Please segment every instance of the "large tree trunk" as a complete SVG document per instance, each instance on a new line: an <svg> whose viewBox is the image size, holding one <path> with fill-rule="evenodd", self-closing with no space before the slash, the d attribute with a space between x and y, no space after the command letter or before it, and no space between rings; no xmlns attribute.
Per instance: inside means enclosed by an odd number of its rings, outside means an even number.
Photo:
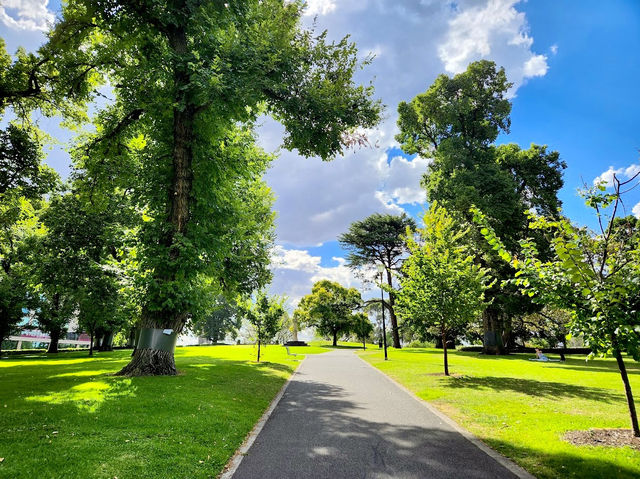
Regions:
<svg viewBox="0 0 640 479"><path fill-rule="evenodd" d="M392 330L393 344L393 348L401 348L399 332L397 318L395 313L394 306L395 301L394 294L390 292L389 295L389 311ZM390 288L393 288L392 276L391 272L389 268L387 268L387 282Z"/></svg>
<svg viewBox="0 0 640 479"><path fill-rule="evenodd" d="M179 266L179 248L175 241L177 235L185 235L190 217L190 210L193 175L192 163L193 157L192 147L196 109L188 97L189 73L187 64L188 46L185 25L175 25L168 29L167 37L169 44L177 59L174 68L174 93L176 106L173 110L172 184L168 192L168 203L167 232L160 241L167 254L165 271L154 271L155 280L160 283L170 283L176 281L176 271ZM176 370L173 352L143 348L136 348L130 363L117 374L124 375L176 375ZM187 312L168 308L158 311L151 311L148 304L143 310L141 324L142 328L172 329L177 335L181 332L188 317Z"/></svg>
<svg viewBox="0 0 640 479"><path fill-rule="evenodd" d="M490 306L483 313L483 325L484 333L483 350L484 354L496 355L507 354L502 339L502 329L499 314L499 312Z"/></svg>
<svg viewBox="0 0 640 479"><path fill-rule="evenodd" d="M58 353L58 349L59 341L61 335L61 331L50 331L50 341L47 353Z"/></svg>
<svg viewBox="0 0 640 479"><path fill-rule="evenodd" d="M337 345L337 332L334 331L333 334L333 340L332 344L335 348Z"/></svg>
<svg viewBox="0 0 640 479"><path fill-rule="evenodd" d="M94 342L94 334L95 333L91 332L90 339L90 343L89 356L93 356Z"/></svg>
<svg viewBox="0 0 640 479"><path fill-rule="evenodd" d="M636 437L640 437L640 428L631 387L625 365L620 350L616 346L615 351L615 355L624 386L633 432Z"/></svg>

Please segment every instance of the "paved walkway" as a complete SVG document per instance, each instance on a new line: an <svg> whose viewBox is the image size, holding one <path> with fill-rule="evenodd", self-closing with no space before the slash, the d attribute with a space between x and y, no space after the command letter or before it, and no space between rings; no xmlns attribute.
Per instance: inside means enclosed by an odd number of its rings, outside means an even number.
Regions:
<svg viewBox="0 0 640 479"><path fill-rule="evenodd" d="M412 397L347 350L340 350L318 355L309 355L293 378L284 395L234 474L233 479L400 478L517 478L514 474L469 441Z"/></svg>

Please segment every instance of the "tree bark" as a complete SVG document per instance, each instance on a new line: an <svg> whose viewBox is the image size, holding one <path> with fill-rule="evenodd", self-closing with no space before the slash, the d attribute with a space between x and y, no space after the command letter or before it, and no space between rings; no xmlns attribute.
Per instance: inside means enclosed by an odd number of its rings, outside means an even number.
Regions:
<svg viewBox="0 0 640 479"><path fill-rule="evenodd" d="M260 361L260 354L261 346L261 342L262 341L258 340L258 345L257 360L258 364Z"/></svg>
<svg viewBox="0 0 640 479"><path fill-rule="evenodd" d="M401 348L397 318L395 313L394 306L395 302L394 295L391 291L389 294L389 310L390 318L392 329L393 347L399 349ZM390 269L386 267L387 277L387 282L390 288L393 288L392 275Z"/></svg>
<svg viewBox="0 0 640 479"><path fill-rule="evenodd" d="M91 332L90 339L90 345L89 356L93 356L93 351L94 343L93 345L94 339L94 334L95 333Z"/></svg>
<svg viewBox="0 0 640 479"><path fill-rule="evenodd" d="M442 336L443 347L444 361L444 372L445 376L449 376L448 359L447 340L446 336L446 332L443 331L441 336Z"/></svg>
<svg viewBox="0 0 640 479"><path fill-rule="evenodd" d="M333 342L332 344L335 348L337 345L337 332L334 331L333 334Z"/></svg>
<svg viewBox="0 0 640 479"><path fill-rule="evenodd" d="M187 64L188 46L186 28L184 24L168 27L167 36L169 45L178 60L173 67L174 77L174 98L176 105L173 110L172 180L168 200L167 233L159 240L166 250L167 267L162 271L154 271L155 280L160 283L170 283L176 280L176 269L179 264L179 248L176 244L176 235L185 235L190 218L190 213L193 172L192 166L193 152L194 123L197 110L188 97L190 78ZM174 353L151 349L135 350L130 363L117 374L123 375L176 375ZM143 309L141 327L172 329L178 334L182 331L188 316L186 311L167 308L152 312L147 304Z"/></svg>
<svg viewBox="0 0 640 479"><path fill-rule="evenodd" d="M616 346L615 351L615 356L624 385L627 402L634 436L640 437L640 428L631 387L625 365L620 350Z"/></svg>
<svg viewBox="0 0 640 479"><path fill-rule="evenodd" d="M60 336L60 331L51 331L50 334L50 341L47 353L58 353L58 348Z"/></svg>
<svg viewBox="0 0 640 479"><path fill-rule="evenodd" d="M177 373L173 352L151 349L136 349L134 354L130 363L117 373L117 375L124 376L166 375L176 375Z"/></svg>
<svg viewBox="0 0 640 479"><path fill-rule="evenodd" d="M499 317L499 312L489 306L483 313L483 327L484 331L483 352L484 354L493 355L501 355L506 353L502 339L500 318Z"/></svg>

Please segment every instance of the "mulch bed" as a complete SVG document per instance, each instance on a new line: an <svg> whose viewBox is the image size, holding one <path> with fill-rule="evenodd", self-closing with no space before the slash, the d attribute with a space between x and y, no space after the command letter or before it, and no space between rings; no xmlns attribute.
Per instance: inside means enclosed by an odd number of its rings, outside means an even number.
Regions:
<svg viewBox="0 0 640 479"><path fill-rule="evenodd" d="M640 450L640 437L635 437L630 429L591 429L587 430L569 431L564 435L563 439L571 444L579 446L587 445L592 446L610 446L619 447L628 446Z"/></svg>

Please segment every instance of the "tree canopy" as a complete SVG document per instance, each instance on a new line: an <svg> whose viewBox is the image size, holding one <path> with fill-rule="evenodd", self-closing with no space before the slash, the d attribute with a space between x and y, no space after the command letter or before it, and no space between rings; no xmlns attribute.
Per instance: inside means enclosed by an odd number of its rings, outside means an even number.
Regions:
<svg viewBox="0 0 640 479"><path fill-rule="evenodd" d="M350 333L361 334L362 328L361 317L357 311L362 308L363 304L360 292L353 288L346 288L338 283L327 280L320 280L313 285L311 294L304 296L300 301L294 314L298 317L302 325L314 327L319 334L332 337L332 345L337 346L338 337Z"/></svg>
<svg viewBox="0 0 640 479"><path fill-rule="evenodd" d="M468 239L470 231L469 227L464 227L447 213L446 209L434 202L423 216L424 228L417 229L419 240L414 239L409 229L406 236L410 254L404 263L401 271L397 305L398 313L406 325L416 332L424 339L431 328L435 328L442 338L444 355L444 372L448 377L449 373L447 350L447 342L452 331L478 318L486 306L484 294L489 282L487 271L475 263Z"/></svg>
<svg viewBox="0 0 640 479"><path fill-rule="evenodd" d="M357 128L373 126L379 119L380 105L372 100L372 87L353 84L353 75L360 66L355 45L346 39L329 43L326 34L303 30L300 25L302 3L273 0L245 0L237 2L181 1L176 2L71 0L63 6L62 19L50 35L49 45L62 51L53 58L58 72L86 72L77 78L80 91L93 92L108 81L116 100L101 109L96 118L96 130L77 145L76 166L93 186L94 197L114 188L129 194L140 216L137 255L140 271L138 287L144 292L140 326L151 329L168 328L179 333L201 302L203 277L209 277L230 294L252 292L264 286L271 277L267 267L273 227L272 196L261 178L272 158L256 147L252 127L257 118L267 113L285 125L284 146L305 155L331 159L353 143ZM148 349L138 349L123 374L176 374L172 352Z"/></svg>
<svg viewBox="0 0 640 479"><path fill-rule="evenodd" d="M548 152L546 146L532 144L527 151L514 144L494 145L499 133L509 131L511 104L507 97L510 84L503 69L497 69L493 62L484 60L470 64L466 71L452 77L440 75L427 91L417 96L409 103L403 102L398 106L400 132L396 137L405 152L434 158L422 180L429 202L437 201L450 212L471 223L470 207L474 205L484 213L492 226L510 247L516 247L519 241L528 235L526 211L532 209L542 214L557 215L560 204L556 194L563 184L562 171L566 166L555 151ZM508 278L510 273L503 263L491 249L486 247L476 230L477 256L498 280L487 295L492 300L483 317L485 353L503 353L508 345L511 317L532 312L537 308L529 299L510 286L503 286L502 280ZM543 238L538 237L539 247L544 251Z"/></svg>
<svg viewBox="0 0 640 479"><path fill-rule="evenodd" d="M640 360L640 298L637 293L640 282L640 236L635 218L618 218L623 192L635 178L622 182L614 177L614 192L608 192L603 184L584 191L587 205L594 209L600 229L596 232L572 225L568 219L532 215L530 229L548 234L553 254L548 258L541 257L534 241L529 238L521 241L519 255L508 249L489 224L485 216L478 209L474 210L475 219L482 227L481 232L498 254L516 270L514 283L530 296L542 303L568 309L572 313L569 325L570 333L582 336L586 345L597 355L614 355L624 384L634 434L640 437L640 430L631 388L622 355L623 350L636 360Z"/></svg>

